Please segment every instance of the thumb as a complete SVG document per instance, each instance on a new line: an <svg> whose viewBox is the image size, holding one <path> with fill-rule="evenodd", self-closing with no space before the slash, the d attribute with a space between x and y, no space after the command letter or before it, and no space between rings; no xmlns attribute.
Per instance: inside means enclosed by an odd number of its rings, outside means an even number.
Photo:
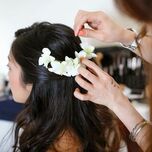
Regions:
<svg viewBox="0 0 152 152"><path fill-rule="evenodd" d="M98 39L99 33L98 31L91 29L85 28L81 30L80 30L78 34L78 36L88 37Z"/></svg>

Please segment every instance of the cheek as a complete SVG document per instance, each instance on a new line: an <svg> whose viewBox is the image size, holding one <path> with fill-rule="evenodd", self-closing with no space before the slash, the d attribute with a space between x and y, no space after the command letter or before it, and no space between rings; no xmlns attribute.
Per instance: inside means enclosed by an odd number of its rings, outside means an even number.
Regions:
<svg viewBox="0 0 152 152"><path fill-rule="evenodd" d="M20 99L20 94L22 91L22 87L20 81L19 82L20 78L19 80L19 75L16 73L12 71L11 70L8 74L9 78L9 83L12 94L15 101L21 100Z"/></svg>
<svg viewBox="0 0 152 152"><path fill-rule="evenodd" d="M20 77L18 73L15 72L14 74L11 70L8 75L9 75L9 81L12 94L13 95L13 99L17 102L21 103L25 103L32 89L32 86L27 87L27 86L22 83L24 82L22 82Z"/></svg>
<svg viewBox="0 0 152 152"><path fill-rule="evenodd" d="M19 85L19 81L17 80L19 80L18 75L13 73L13 72L10 71L8 74L9 78L9 82L11 90L13 91L15 88L16 87Z"/></svg>

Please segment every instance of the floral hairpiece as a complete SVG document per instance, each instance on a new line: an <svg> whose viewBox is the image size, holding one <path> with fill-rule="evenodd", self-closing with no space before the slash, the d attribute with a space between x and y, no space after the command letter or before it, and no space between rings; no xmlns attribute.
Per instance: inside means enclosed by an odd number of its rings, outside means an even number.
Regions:
<svg viewBox="0 0 152 152"><path fill-rule="evenodd" d="M59 75L64 75L68 77L73 76L79 75L78 74L78 70L77 70L81 64L80 61L81 58L85 58L90 59L96 57L96 54L94 53L93 52L95 48L93 46L83 43L80 44L82 49L79 53L75 51L75 55L76 57L74 59L67 56L66 56L64 61L57 61L54 57L50 55L51 53L51 52L48 48L44 48L42 49L42 53L43 53L39 58L38 64L41 65L42 65L48 69L51 72L55 73ZM51 66L52 67L48 67L49 63Z"/></svg>

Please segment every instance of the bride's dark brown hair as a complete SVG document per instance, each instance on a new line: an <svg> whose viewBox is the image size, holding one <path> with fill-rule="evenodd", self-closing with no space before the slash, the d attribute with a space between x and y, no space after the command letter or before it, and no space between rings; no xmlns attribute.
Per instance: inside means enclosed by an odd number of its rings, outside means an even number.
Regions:
<svg viewBox="0 0 152 152"><path fill-rule="evenodd" d="M12 54L15 60L20 66L22 70L21 77L25 84L33 84L32 90L25 104L25 108L19 115L16 121L14 152L20 151L21 152L45 152L50 149L55 151L56 143L63 136L65 131L71 131L78 139L79 140L81 152L118 152L120 145L120 136L116 118L113 115L109 109L103 106L97 105L88 101L87 102L83 102L73 96L73 91L78 87L83 91L76 83L73 77L60 76L50 72L43 66L38 66L38 60L42 53L42 48L49 48L52 56L56 57L56 60L63 61L66 56L73 58L75 57L74 53L75 51L79 52L81 50L79 37L75 37L73 30L65 25L59 24L51 24L47 22L37 23L27 28L21 29L15 33L16 38L13 43L11 49Z"/></svg>

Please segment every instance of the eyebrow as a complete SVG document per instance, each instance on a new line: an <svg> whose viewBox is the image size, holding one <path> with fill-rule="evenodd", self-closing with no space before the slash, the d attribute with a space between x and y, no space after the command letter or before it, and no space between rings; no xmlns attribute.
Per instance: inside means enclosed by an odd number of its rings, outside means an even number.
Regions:
<svg viewBox="0 0 152 152"><path fill-rule="evenodd" d="M11 59L9 55L8 58L9 62Z"/></svg>
<svg viewBox="0 0 152 152"><path fill-rule="evenodd" d="M8 58L9 62L11 60L9 55Z"/></svg>

